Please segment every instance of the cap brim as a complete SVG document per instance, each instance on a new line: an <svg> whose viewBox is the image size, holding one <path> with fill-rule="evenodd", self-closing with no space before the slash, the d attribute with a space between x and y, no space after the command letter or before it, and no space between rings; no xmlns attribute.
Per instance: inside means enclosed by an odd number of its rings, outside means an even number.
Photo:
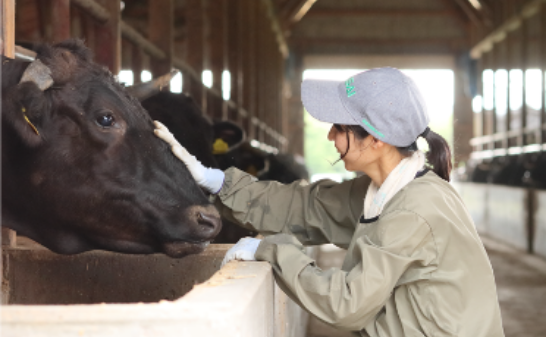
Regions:
<svg viewBox="0 0 546 337"><path fill-rule="evenodd" d="M306 110L315 118L321 121L330 123L346 125L357 125L359 124L349 113L342 103L339 94L338 87L340 82L336 81L318 80L303 80L301 87L301 94L302 102Z"/></svg>

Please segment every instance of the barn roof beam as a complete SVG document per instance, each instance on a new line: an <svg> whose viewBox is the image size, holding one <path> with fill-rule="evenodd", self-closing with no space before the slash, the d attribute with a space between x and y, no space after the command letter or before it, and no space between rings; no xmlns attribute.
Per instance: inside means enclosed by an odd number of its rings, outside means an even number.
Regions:
<svg viewBox="0 0 546 337"><path fill-rule="evenodd" d="M491 27L492 23L489 17L484 15L479 12L466 0L454 0L456 4L460 7L472 23L479 27L483 26L483 25Z"/></svg>
<svg viewBox="0 0 546 337"><path fill-rule="evenodd" d="M468 18L463 11L460 6L459 6L452 1L454 0L442 0L446 7L457 13L456 14L455 17L458 25L464 32L467 37L470 36L470 27Z"/></svg>
<svg viewBox="0 0 546 337"><path fill-rule="evenodd" d="M316 1L317 0L293 0L291 1L287 1L285 5L281 9L279 15L285 29L291 25L301 20L307 13Z"/></svg>
<svg viewBox="0 0 546 337"><path fill-rule="evenodd" d="M92 0L70 0L73 4L79 7L91 16L100 23L105 23L110 20L110 15L109 11L99 4Z"/></svg>
<svg viewBox="0 0 546 337"><path fill-rule="evenodd" d="M344 16L434 16L453 16L459 14L454 10L411 10L407 9L403 10L392 10L370 9L315 9L308 13L306 17L321 17Z"/></svg>
<svg viewBox="0 0 546 337"><path fill-rule="evenodd" d="M541 6L546 6L546 0L531 0L523 6L519 12L507 20L497 28L490 33L472 48L470 54L472 58L479 59L483 53L487 52L492 49L494 44L502 41L506 38L507 34L519 28L523 21L539 13Z"/></svg>
<svg viewBox="0 0 546 337"><path fill-rule="evenodd" d="M290 39L294 45L349 45L353 44L355 45L359 44L364 45L440 45L458 45L467 43L467 38L398 38L394 39L390 38L389 39L367 38L349 38L327 37L308 38L308 37L303 38L295 37Z"/></svg>
<svg viewBox="0 0 546 337"><path fill-rule="evenodd" d="M277 42L279 46L279 49L284 58L288 58L288 48L285 37L282 30L278 15L276 13L273 4L271 0L263 0L267 10L267 14L271 22L271 27L275 35ZM313 0L313 2L315 1L317 0Z"/></svg>

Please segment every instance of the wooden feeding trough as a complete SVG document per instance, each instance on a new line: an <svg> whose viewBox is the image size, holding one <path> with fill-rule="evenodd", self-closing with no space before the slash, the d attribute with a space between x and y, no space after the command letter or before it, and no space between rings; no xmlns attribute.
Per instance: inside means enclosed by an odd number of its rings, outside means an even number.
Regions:
<svg viewBox="0 0 546 337"><path fill-rule="evenodd" d="M2 332L4 336L53 336L57 337L68 336L209 336L213 335L232 336L305 336L308 314L293 302L276 286L269 264L262 262L230 262L220 270L221 261L230 245L211 245L201 254L175 259L160 254L148 255L129 255L98 251L69 256L59 255L32 244L20 244L3 250L4 273L2 319Z"/></svg>

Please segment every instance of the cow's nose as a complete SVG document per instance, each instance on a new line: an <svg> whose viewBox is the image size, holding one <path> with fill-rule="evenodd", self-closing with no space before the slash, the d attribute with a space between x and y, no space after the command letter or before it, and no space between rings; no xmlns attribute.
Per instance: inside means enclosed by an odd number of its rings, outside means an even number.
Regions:
<svg viewBox="0 0 546 337"><path fill-rule="evenodd" d="M198 224L209 229L214 232L218 232L222 225L220 217L216 214L208 214L202 211L200 211L197 215L197 220Z"/></svg>
<svg viewBox="0 0 546 337"><path fill-rule="evenodd" d="M213 239L220 232L222 225L221 218L216 208L212 204L207 206L197 206L193 208L193 212L194 223L197 227L196 230L197 230L196 234L199 235L201 240L209 241Z"/></svg>

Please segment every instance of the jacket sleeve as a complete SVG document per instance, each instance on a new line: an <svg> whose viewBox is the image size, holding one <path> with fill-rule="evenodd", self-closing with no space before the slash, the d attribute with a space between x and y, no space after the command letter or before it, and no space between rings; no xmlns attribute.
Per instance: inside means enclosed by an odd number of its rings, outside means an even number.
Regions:
<svg viewBox="0 0 546 337"><path fill-rule="evenodd" d="M305 245L332 243L346 249L354 232L355 225L363 211L363 201L370 179L365 176L341 183L325 180L311 184L301 181L286 185L271 181L258 181L253 177L235 168L226 169L224 185L218 195L215 202L223 217L235 222L246 228L268 235L278 233L289 233L294 235Z"/></svg>
<svg viewBox="0 0 546 337"><path fill-rule="evenodd" d="M355 265L347 271L334 268L327 270L322 270L316 266L314 261L303 252L303 247L295 238L285 234L279 234L265 238L260 245L255 255L257 260L267 261L272 265L277 283L285 293L301 306L325 322L339 328L354 331L359 331L372 321L384 306L396 287L404 283L404 274L422 273L425 278L429 276L435 262L435 247L429 227L422 219L410 212L400 211L382 217L377 225L382 227L378 232L381 237L374 237L366 235L358 236L350 250Z"/></svg>

